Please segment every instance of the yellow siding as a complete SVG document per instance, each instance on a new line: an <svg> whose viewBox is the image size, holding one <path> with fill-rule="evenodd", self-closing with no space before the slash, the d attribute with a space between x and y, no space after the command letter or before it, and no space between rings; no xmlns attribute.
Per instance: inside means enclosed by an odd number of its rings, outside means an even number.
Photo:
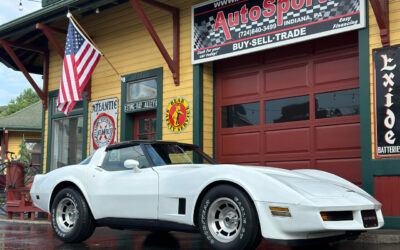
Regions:
<svg viewBox="0 0 400 250"><path fill-rule="evenodd" d="M179 2L180 14L180 86L175 86L171 73L164 59L131 5L127 3L108 9L100 13L83 17L77 16L75 17L86 31L93 39L100 49L104 53L121 75L125 75L163 67L163 113L168 102L176 96L181 96L185 97L193 110L193 66L191 62L191 6L202 1L190 1ZM92 76L92 101L116 97L118 98L121 112L121 83L120 79L105 60L101 59ZM173 51L172 16L168 13L144 3L140 3L169 53L171 56ZM211 64L205 67L205 102L204 106L208 121L204 123L205 129L204 138L207 151L212 153L212 95L212 68ZM62 60L53 47L49 45L50 51L49 91L58 90L61 73ZM162 125L162 139L193 143L193 116L188 127L180 134L174 134L166 127L165 120ZM45 139L44 166L46 166L48 127L48 112L46 112L45 127ZM51 24L64 29L67 29L67 19ZM57 41L64 46L65 40L65 35L57 35ZM87 128L90 132L90 102ZM90 144L90 133L88 133L87 153L89 152ZM118 115L118 127L121 128L121 113ZM162 0L167 4L174 5L170 1Z"/></svg>
<svg viewBox="0 0 400 250"><path fill-rule="evenodd" d="M41 133L39 132L15 132L11 131L9 132L8 147L8 151L14 152L18 158L19 157L20 157L19 153L20 149L20 145L22 141L22 139L36 139L41 140Z"/></svg>
<svg viewBox="0 0 400 250"><path fill-rule="evenodd" d="M373 94L374 88L372 53L372 50L376 48L381 48L382 46L379 30L373 10L369 3L369 28L370 60L370 97L371 119L371 134L372 156L373 160L375 157L375 138L374 115L374 107L373 102L374 98ZM391 45L395 45L400 44L400 1L396 0L389 0L389 6L390 34L390 41Z"/></svg>

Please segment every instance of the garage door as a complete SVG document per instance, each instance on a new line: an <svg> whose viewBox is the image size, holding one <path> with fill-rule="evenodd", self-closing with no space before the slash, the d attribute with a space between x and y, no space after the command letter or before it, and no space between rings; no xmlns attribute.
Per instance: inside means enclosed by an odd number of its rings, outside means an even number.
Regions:
<svg viewBox="0 0 400 250"><path fill-rule="evenodd" d="M339 36L330 37L276 49L216 62L216 154L218 162L281 167L287 169L310 168L324 170L337 174L361 186L361 170L359 88L357 33L347 33Z"/></svg>

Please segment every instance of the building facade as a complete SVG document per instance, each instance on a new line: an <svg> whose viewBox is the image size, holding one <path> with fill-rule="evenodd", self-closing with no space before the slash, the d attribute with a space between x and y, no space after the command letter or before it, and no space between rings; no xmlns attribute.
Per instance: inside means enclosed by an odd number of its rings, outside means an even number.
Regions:
<svg viewBox="0 0 400 250"><path fill-rule="evenodd" d="M104 143L137 139L170 140L197 144L220 162L280 167L289 169L312 168L334 173L364 188L383 202L387 226L393 228L400 227L400 202L389 191L399 187L400 172L397 166L398 158L379 159L375 156L374 91L373 49L383 47L381 34L386 26L390 45L399 44L400 32L397 11L400 7L400 1L389 0L386 7L382 1L340 1L336 0L292 1L203 1L193 0L176 3L168 1L47 0L43 2L43 8L29 15L0 26L0 35L4 50L0 50L0 58L4 64L23 71L6 48L11 46L27 72L44 74L44 86L40 93L45 105L43 117L43 173L62 166L79 162ZM83 99L67 117L55 108L60 84L63 50L68 22L66 11L71 12L111 63L101 59L92 76ZM376 13L385 13L389 20L381 20ZM322 16L331 7L330 16ZM274 21L266 24L263 18ZM300 16L295 13L311 13ZM276 19L267 19L275 14Z"/></svg>

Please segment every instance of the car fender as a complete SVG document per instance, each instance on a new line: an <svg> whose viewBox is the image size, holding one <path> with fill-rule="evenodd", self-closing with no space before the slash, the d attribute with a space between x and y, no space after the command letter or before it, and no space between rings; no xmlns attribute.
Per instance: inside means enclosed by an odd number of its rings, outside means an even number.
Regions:
<svg viewBox="0 0 400 250"><path fill-rule="evenodd" d="M84 168L80 165L73 165L66 167L57 169L50 172L45 175L42 175L38 178L35 177L32 187L31 192L31 196L35 204L40 208L49 213L51 209L51 201L55 191L60 184L65 183L70 183L76 186L82 194L87 202L90 208L92 208L87 193L86 189L81 179L85 179L88 170ZM41 198L37 200L37 194Z"/></svg>

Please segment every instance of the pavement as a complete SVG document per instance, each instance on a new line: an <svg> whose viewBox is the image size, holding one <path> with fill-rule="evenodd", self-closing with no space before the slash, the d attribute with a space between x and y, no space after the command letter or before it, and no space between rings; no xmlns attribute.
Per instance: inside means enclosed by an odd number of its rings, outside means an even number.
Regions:
<svg viewBox="0 0 400 250"><path fill-rule="evenodd" d="M39 219L32 221L28 219L24 220L15 219L9 220L4 216L0 216L0 249L208 249L200 234L192 234L176 232L167 233L162 235L146 231L136 230L115 230L104 227L97 229L91 238L81 244L64 244L54 236L50 223L47 219ZM400 230L390 230L382 229L367 232L362 234L355 240L346 240L333 243L323 246L299 248L305 250L318 250L322 249L347 250L383 250L400 249ZM272 244L264 240L257 249L260 250L268 249L275 250L290 250L294 248Z"/></svg>

